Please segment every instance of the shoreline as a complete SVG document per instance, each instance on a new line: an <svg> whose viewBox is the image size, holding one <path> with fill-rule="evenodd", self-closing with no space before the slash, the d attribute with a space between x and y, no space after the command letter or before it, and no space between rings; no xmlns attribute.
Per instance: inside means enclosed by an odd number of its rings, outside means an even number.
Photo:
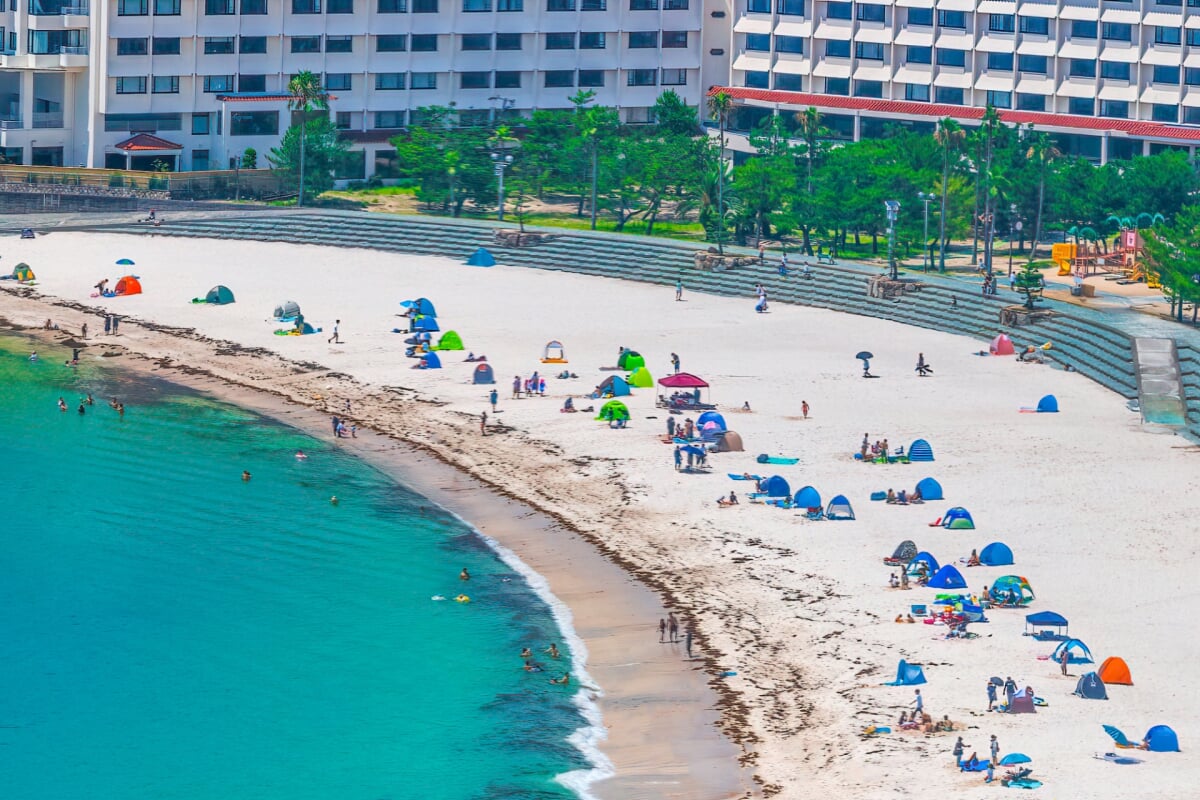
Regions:
<svg viewBox="0 0 1200 800"><path fill-rule="evenodd" d="M583 687L572 697L584 722L568 740L593 766L553 777L584 800L685 797L725 800L755 796L753 781L747 774L735 744L722 734L721 700L706 674L716 669L713 657L705 657L703 634L696 632L697 658L676 657L679 645L646 646L652 639L656 620L671 610L685 614L677 604L665 607L653 589L557 516L528 504L427 447L360 423L357 439L338 439L338 446L454 515L525 579L529 589L545 602L564 637L572 641L573 673L591 677L599 693L590 696ZM130 346L132 332L171 337L181 333L157 324L126 320L120 340L89 338L86 344L121 351L110 367L148 375L254 412L322 440L327 436L327 411L287 396L286 388L251 387L194 364L160 358ZM54 297L0 291L0 329L56 346L67 330L46 332L35 324L47 314L63 327L64 313L94 317L100 311ZM203 340L218 349L232 343ZM238 356L260 358L267 354L246 352ZM645 674L631 679L631 669Z"/></svg>

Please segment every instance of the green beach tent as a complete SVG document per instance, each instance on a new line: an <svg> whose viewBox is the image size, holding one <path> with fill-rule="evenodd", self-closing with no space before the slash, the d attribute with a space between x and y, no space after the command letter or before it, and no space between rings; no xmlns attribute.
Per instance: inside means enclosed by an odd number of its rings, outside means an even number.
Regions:
<svg viewBox="0 0 1200 800"><path fill-rule="evenodd" d="M231 290L227 287L223 285L217 285L208 292L205 298L205 303L221 305L228 304L235 302L234 296Z"/></svg>
<svg viewBox="0 0 1200 800"><path fill-rule="evenodd" d="M436 346L431 349L442 351L450 351L455 350L460 351L465 349L460 336L454 330L448 330L440 337Z"/></svg>
<svg viewBox="0 0 1200 800"><path fill-rule="evenodd" d="M12 278L20 282L27 282L35 280L35 276L28 264L22 262L16 265L12 273Z"/></svg>
<svg viewBox="0 0 1200 800"><path fill-rule="evenodd" d="M644 365L636 369L630 374L626 380L631 386L639 388L652 388L654 385L654 380L649 371Z"/></svg>
<svg viewBox="0 0 1200 800"><path fill-rule="evenodd" d="M629 350L625 350L618 359L617 365L619 369L633 371L640 367L645 366L645 358L635 351Z"/></svg>
<svg viewBox="0 0 1200 800"><path fill-rule="evenodd" d="M618 400L610 400L601 408L599 414L595 419L604 421L627 420L630 416L629 411L626 405L622 402Z"/></svg>

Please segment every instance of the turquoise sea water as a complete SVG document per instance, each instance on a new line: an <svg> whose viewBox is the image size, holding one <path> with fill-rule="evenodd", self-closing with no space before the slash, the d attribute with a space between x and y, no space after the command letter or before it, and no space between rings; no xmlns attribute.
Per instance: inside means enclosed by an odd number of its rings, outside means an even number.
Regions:
<svg viewBox="0 0 1200 800"><path fill-rule="evenodd" d="M67 369L61 349L30 365L26 341L0 338L0 454L6 488L0 538L0 792L6 800L170 798L174 800L349 800L573 797L554 776L592 766L568 739L585 724L574 693L521 670L520 648L558 642L565 654L556 671L571 666L549 605L465 525L326 442L170 385L88 365ZM106 403L115 394L128 406L123 421ZM87 390L97 401L82 417L75 407ZM468 606L451 601L462 590L473 598ZM465 565L474 578L464 586L457 575ZM59 395L70 405L66 414L55 407Z"/></svg>

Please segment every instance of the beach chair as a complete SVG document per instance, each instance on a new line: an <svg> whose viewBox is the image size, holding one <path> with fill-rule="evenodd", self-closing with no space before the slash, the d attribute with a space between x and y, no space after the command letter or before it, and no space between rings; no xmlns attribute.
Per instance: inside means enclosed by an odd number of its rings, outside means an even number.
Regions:
<svg viewBox="0 0 1200 800"><path fill-rule="evenodd" d="M805 517L810 520L816 521L823 520L825 517L824 511L820 508L808 508L805 514Z"/></svg>

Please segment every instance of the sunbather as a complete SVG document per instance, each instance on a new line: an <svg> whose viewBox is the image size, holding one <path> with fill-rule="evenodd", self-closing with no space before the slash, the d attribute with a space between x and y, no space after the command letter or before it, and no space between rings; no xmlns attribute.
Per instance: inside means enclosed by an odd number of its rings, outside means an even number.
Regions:
<svg viewBox="0 0 1200 800"><path fill-rule="evenodd" d="M976 549L972 549L971 553L967 561L966 566L971 567L976 566L980 566L981 564L978 554Z"/></svg>
<svg viewBox="0 0 1200 800"><path fill-rule="evenodd" d="M895 504L897 501L897 497L893 489L889 488L887 491L886 503L891 504Z"/></svg>
<svg viewBox="0 0 1200 800"><path fill-rule="evenodd" d="M572 398L569 397L564 400L563 408L560 410L564 413L576 413Z"/></svg>
<svg viewBox="0 0 1200 800"><path fill-rule="evenodd" d="M896 496L896 503L904 505L908 503L908 497L906 491L902 489Z"/></svg>

